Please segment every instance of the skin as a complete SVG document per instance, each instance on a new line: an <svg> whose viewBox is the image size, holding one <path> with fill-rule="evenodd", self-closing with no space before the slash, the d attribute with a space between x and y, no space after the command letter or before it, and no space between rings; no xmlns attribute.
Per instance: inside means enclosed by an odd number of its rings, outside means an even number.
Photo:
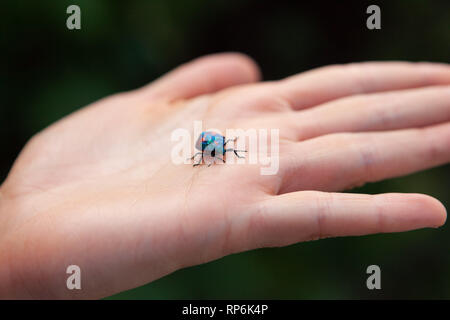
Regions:
<svg viewBox="0 0 450 320"><path fill-rule="evenodd" d="M445 64L394 62L378 62L328 66L273 82L259 82L260 74L256 64L249 58L241 54L227 53L203 57L180 67L153 83L140 89L107 97L68 116L33 137L20 154L0 191L0 298L100 298L150 282L183 267L204 263L232 253L263 247L280 246L328 237L397 232L444 225L447 211L438 200L426 195L397 193L370 195L337 192L366 183L403 175L447 163L450 159L450 66ZM202 120L205 128L280 128L280 169L277 175L262 176L256 164L200 166L195 168L188 164L176 165L171 162L171 132L178 128L192 129L194 120ZM82 273L82 290L68 290L66 268L73 264L80 266Z"/></svg>

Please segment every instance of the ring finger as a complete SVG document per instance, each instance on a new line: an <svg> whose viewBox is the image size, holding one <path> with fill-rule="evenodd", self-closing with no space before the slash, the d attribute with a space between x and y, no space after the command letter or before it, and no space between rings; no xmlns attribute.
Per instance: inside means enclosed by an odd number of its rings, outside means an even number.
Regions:
<svg viewBox="0 0 450 320"><path fill-rule="evenodd" d="M282 182L277 193L283 193L300 190L338 191L366 183L403 175L450 162L450 122L446 123L423 128L380 132L358 133L341 133L327 135L301 142L287 144L280 152L280 172Z"/></svg>

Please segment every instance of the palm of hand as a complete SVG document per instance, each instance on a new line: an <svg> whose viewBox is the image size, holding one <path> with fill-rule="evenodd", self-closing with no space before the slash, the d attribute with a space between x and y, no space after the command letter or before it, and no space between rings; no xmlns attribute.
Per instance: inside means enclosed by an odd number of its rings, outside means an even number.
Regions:
<svg viewBox="0 0 450 320"><path fill-rule="evenodd" d="M446 210L434 199L419 195L382 195L376 196L329 193L367 182L404 174L447 162L450 155L448 149L450 133L448 106L436 103L432 112L421 107L405 109L402 105L415 100L432 101L437 96L449 95L449 87L441 85L450 83L449 66L380 65L385 73L369 75L374 79L369 84L364 74L354 74L357 67L331 67L278 82L243 85L222 90L227 87L256 80L258 72L246 58L232 55L208 58L183 67L148 87L102 100L53 125L31 140L18 159L2 189L5 213L0 220L0 230L5 234L2 248L9 248L4 255L13 256L10 268L16 270L12 283L28 277L34 268L43 270L28 289L32 295L42 291L42 281L49 284L48 296L70 295L61 285L67 265L78 264L88 279L83 290L87 297L100 297L145 283L182 267L207 261L235 252L263 246L283 245L322 237L399 231L443 224ZM280 128L280 170L277 175L261 176L259 165L222 165L194 168L190 165L174 165L171 161L171 133L178 128L191 129L195 120L202 120L205 128ZM434 87L370 95L362 93L433 86ZM407 146L408 161L397 148ZM400 100L393 112L387 101ZM375 65L360 67L374 73ZM355 109L359 104L367 104L367 110ZM364 84L355 89L358 80Z"/></svg>

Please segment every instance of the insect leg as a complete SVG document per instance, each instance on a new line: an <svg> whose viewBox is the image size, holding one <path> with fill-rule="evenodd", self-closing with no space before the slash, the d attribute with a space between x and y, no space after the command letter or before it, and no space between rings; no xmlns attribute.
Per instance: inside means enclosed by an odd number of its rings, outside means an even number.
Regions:
<svg viewBox="0 0 450 320"><path fill-rule="evenodd" d="M198 152L195 154L190 158L187 160L193 160L197 155L202 154L204 153L202 152Z"/></svg>
<svg viewBox="0 0 450 320"><path fill-rule="evenodd" d="M242 156L238 155L237 151L238 152L248 152L245 150L233 150L234 154L239 158L245 158L245 156Z"/></svg>
<svg viewBox="0 0 450 320"><path fill-rule="evenodd" d="M224 144L224 147L228 142L232 141L235 142L238 138L239 137L236 137L232 139L227 139Z"/></svg>
<svg viewBox="0 0 450 320"><path fill-rule="evenodd" d="M225 152L229 151L233 151L235 155L239 158L246 158L243 156L238 155L237 151L238 152L248 152L245 150L239 150L233 149L229 148L231 149L225 149Z"/></svg>
<svg viewBox="0 0 450 320"><path fill-rule="evenodd" d="M213 158L221 160L221 162L222 160L224 164L225 162L226 161L222 158L216 157L216 156ZM213 162L209 162L211 163L208 163L208 167L210 167L211 166Z"/></svg>
<svg viewBox="0 0 450 320"><path fill-rule="evenodd" d="M193 164L193 167L195 167L201 164L203 160L203 152L200 152L195 155L194 156L194 157L199 154L201 154L201 157L199 162Z"/></svg>

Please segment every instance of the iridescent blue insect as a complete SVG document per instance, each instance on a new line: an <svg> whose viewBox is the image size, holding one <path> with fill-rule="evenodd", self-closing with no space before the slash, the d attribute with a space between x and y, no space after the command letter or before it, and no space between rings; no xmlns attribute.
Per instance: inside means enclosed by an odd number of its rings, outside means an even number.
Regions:
<svg viewBox="0 0 450 320"><path fill-rule="evenodd" d="M248 152L245 150L238 150L231 148L226 149L226 144L231 141L236 142L237 138L225 140L225 137L221 135L211 131L205 131L207 132L202 132L197 141L195 147L196 149L202 152L197 152L194 156L189 159L194 160L198 155L202 155L199 162L193 164L194 167L200 165L202 162L205 154L210 157L218 159L225 163L224 157L226 152L233 152L239 158L245 158L244 156L240 156L237 152ZM213 163L209 163L208 166L209 166Z"/></svg>

